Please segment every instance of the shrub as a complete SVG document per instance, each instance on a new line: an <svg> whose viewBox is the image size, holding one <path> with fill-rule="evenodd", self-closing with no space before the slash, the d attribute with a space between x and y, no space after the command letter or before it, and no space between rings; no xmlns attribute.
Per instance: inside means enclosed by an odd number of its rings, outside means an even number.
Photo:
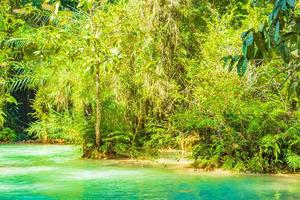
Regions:
<svg viewBox="0 0 300 200"><path fill-rule="evenodd" d="M13 130L9 128L5 128L1 130L0 133L0 142L12 142L16 141L17 137L16 132Z"/></svg>

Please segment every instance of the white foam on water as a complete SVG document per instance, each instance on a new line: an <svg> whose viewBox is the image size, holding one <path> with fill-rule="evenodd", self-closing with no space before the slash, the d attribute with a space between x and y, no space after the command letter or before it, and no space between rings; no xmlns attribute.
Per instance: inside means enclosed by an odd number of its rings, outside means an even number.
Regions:
<svg viewBox="0 0 300 200"><path fill-rule="evenodd" d="M40 183L21 184L15 183L17 184L1 184L0 182L0 200L1 198L1 193L18 193L22 194L22 192L29 191L29 192L34 190L36 192L41 192L45 191L46 192L52 190L57 190L61 188L60 186L52 184L47 183L43 183L39 182Z"/></svg>
<svg viewBox="0 0 300 200"><path fill-rule="evenodd" d="M77 149L73 146L65 146L55 145L51 145L51 147L50 149L48 145L35 145L29 146L25 145L21 147L23 148L15 148L15 146L3 148L1 152L0 153L0 157L7 157L7 155L12 155L12 156L16 155L29 156L45 156L54 155L69 154L67 155L74 153L76 150Z"/></svg>
<svg viewBox="0 0 300 200"><path fill-rule="evenodd" d="M6 192L18 190L28 190L32 189L32 185L23 185L7 184L0 184L0 192Z"/></svg>
<svg viewBox="0 0 300 200"><path fill-rule="evenodd" d="M0 177L3 176L11 176L24 175L33 173L44 172L54 171L58 169L56 167L42 166L34 166L32 167L0 167Z"/></svg>
<svg viewBox="0 0 300 200"><path fill-rule="evenodd" d="M110 170L102 169L101 171L95 170L77 170L66 174L65 178L73 180L88 180L107 179L119 179L124 178L141 176L145 175L145 172L141 171L125 170Z"/></svg>

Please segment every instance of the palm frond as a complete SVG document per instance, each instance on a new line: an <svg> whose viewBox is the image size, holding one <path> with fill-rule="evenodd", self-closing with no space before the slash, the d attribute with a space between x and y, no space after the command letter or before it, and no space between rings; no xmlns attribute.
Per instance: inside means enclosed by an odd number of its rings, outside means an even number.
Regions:
<svg viewBox="0 0 300 200"><path fill-rule="evenodd" d="M25 38L11 38L9 39L8 39L4 41L2 46L5 48L10 48L23 49L31 43L31 41L29 39Z"/></svg>
<svg viewBox="0 0 300 200"><path fill-rule="evenodd" d="M9 93L10 92L11 92L23 90L30 87L31 84L32 86L33 80L32 78L27 76L28 77L20 78L11 79L8 83L6 87Z"/></svg>
<svg viewBox="0 0 300 200"><path fill-rule="evenodd" d="M295 170L300 169L300 156L294 153L291 152L286 155L286 159L285 159L289 167L292 168L295 172Z"/></svg>
<svg viewBox="0 0 300 200"><path fill-rule="evenodd" d="M30 23L34 26L42 26L48 23L50 19L51 14L52 13L47 10L43 10L29 5L21 9L15 9L14 12L22 16L26 21Z"/></svg>
<svg viewBox="0 0 300 200"><path fill-rule="evenodd" d="M36 11L31 13L29 17L29 20L36 25L43 25L47 24L50 20L50 15L46 12L40 10L36 10Z"/></svg>

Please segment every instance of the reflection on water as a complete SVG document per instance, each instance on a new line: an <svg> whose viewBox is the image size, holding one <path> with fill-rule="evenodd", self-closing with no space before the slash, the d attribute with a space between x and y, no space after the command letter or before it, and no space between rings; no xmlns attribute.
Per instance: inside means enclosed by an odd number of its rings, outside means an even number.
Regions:
<svg viewBox="0 0 300 200"><path fill-rule="evenodd" d="M219 176L201 175L189 172L179 172L162 169L152 168L117 166L108 161L102 161L84 160L80 159L80 155L79 148L70 146L54 145L0 145L0 200L13 199L11 200L23 199L124 199L237 199L300 199L300 178L259 176Z"/></svg>

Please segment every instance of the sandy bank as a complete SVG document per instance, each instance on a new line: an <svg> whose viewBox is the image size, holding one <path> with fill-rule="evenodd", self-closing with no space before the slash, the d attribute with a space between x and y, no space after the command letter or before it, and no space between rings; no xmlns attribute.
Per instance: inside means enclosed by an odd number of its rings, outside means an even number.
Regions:
<svg viewBox="0 0 300 200"><path fill-rule="evenodd" d="M200 169L193 167L193 161L185 158L177 160L165 158L159 158L157 159L150 159L146 160L134 159L124 159L110 160L106 160L106 161L116 165L141 167L153 167L174 170L181 173L205 175L212 176L244 176L242 175L251 176L264 176L287 177L294 177L292 178L299 177L300 179L300 173L294 173L296 174L288 173L284 173L270 174L268 173L264 174L245 172L240 172L221 169L216 169L210 170Z"/></svg>

